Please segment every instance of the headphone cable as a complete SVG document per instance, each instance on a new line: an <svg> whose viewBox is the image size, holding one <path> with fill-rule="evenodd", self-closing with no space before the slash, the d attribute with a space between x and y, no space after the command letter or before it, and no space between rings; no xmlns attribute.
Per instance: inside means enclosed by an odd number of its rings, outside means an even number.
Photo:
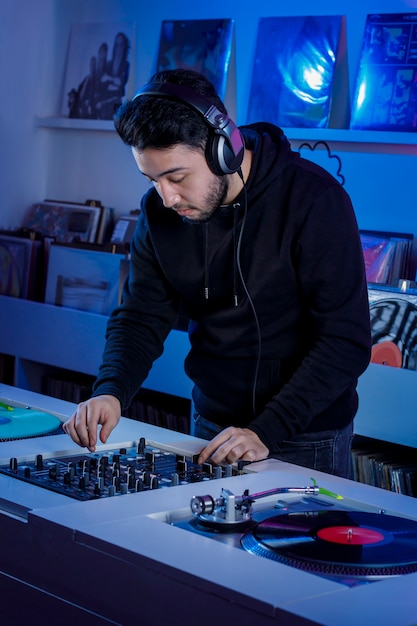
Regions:
<svg viewBox="0 0 417 626"><path fill-rule="evenodd" d="M241 248L244 228L246 223L248 208L247 192L246 185L241 168L237 172L243 182L244 200L244 213L237 243L236 256L237 267L240 279L252 311L256 325L258 342L258 350L252 390L252 408L254 419L256 416L256 389L260 366L262 343L260 325L256 309L246 284L241 267Z"/></svg>

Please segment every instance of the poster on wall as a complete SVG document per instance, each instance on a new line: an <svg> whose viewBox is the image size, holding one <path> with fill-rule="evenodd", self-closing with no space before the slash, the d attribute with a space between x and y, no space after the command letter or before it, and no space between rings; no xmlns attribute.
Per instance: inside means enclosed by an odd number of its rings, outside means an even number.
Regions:
<svg viewBox="0 0 417 626"><path fill-rule="evenodd" d="M353 103L350 127L354 129L366 129L417 132L417 12L408 14L376 14L367 16Z"/></svg>
<svg viewBox="0 0 417 626"><path fill-rule="evenodd" d="M160 41L157 63L157 71L168 70L180 68L193 70L202 74L213 83L221 99L225 99L225 94L232 51L234 19L205 19L203 20L166 20L162 22Z"/></svg>
<svg viewBox="0 0 417 626"><path fill-rule="evenodd" d="M87 119L112 120L115 112L124 100L129 77L131 61L131 52L134 30L134 25L127 23L77 23L72 26L70 36L63 89L61 113L64 117Z"/></svg>
<svg viewBox="0 0 417 626"><path fill-rule="evenodd" d="M268 121L283 127L312 127L317 128L336 127L345 128L349 122L349 92L346 47L346 21L344 16L299 16L289 17L281 16L260 19L259 23L247 118L247 122Z"/></svg>

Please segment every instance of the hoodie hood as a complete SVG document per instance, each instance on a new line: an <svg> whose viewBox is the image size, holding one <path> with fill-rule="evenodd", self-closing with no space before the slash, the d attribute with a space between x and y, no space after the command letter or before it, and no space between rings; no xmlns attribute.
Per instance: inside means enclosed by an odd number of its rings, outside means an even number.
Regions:
<svg viewBox="0 0 417 626"><path fill-rule="evenodd" d="M241 127L239 127L244 138L245 147L253 152L253 157L251 169L246 185L247 185L248 199L250 202L252 194L257 195L261 193L281 175L284 168L289 164L300 159L299 153L292 151L288 140L281 129L278 127L266 122L261 122Z"/></svg>

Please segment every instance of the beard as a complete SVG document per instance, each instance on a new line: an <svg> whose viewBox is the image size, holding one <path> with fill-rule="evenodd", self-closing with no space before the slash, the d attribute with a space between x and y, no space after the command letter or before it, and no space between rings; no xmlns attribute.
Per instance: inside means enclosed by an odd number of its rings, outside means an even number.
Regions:
<svg viewBox="0 0 417 626"><path fill-rule="evenodd" d="M195 209L199 214L198 218L192 219L185 216L181 216L183 221L190 224L199 224L207 222L217 213L227 196L229 185L227 178L224 176L217 176L210 186L202 208L198 208L191 205L176 205L171 208L178 210L183 209Z"/></svg>

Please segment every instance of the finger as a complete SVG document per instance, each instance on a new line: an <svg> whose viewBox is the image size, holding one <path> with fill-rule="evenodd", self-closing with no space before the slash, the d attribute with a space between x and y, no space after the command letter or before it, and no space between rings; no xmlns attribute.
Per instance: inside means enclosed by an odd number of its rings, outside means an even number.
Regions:
<svg viewBox="0 0 417 626"><path fill-rule="evenodd" d="M198 464L203 464L207 459L212 458L212 456L216 451L223 443L229 439L229 435L226 429L214 437L200 453L198 460Z"/></svg>
<svg viewBox="0 0 417 626"><path fill-rule="evenodd" d="M79 437L74 425L75 419L75 413L71 418L66 421L62 426L63 429L66 434L71 437L71 438L77 445L82 446L84 446L83 445Z"/></svg>
<svg viewBox="0 0 417 626"><path fill-rule="evenodd" d="M81 445L88 448L91 452L95 451L97 440L97 433L98 419L95 415L94 411L91 407L90 403L81 403L78 407L75 416L75 422L74 427Z"/></svg>
<svg viewBox="0 0 417 626"><path fill-rule="evenodd" d="M234 449L236 445L235 439L232 437L230 437L211 454L211 458L214 463L219 464L225 461L229 463L234 462L238 457L238 453L234 453Z"/></svg>
<svg viewBox="0 0 417 626"><path fill-rule="evenodd" d="M110 425L107 421L101 428L99 436L102 443L106 443L107 440L109 436L113 430L116 424L114 425Z"/></svg>

